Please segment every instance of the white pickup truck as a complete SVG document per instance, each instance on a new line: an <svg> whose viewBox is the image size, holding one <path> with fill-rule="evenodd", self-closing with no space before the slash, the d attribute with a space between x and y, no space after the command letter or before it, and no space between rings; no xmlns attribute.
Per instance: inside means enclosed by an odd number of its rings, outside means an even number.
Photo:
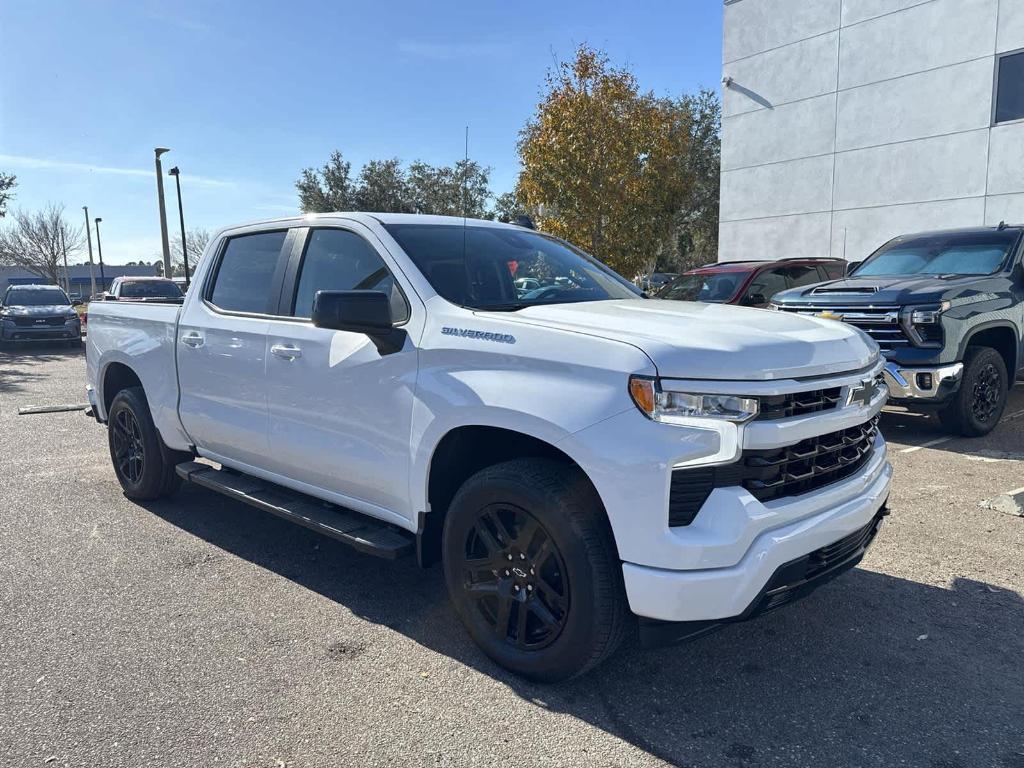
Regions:
<svg viewBox="0 0 1024 768"><path fill-rule="evenodd" d="M876 419L887 397L878 346L858 329L831 321L748 308L645 299L630 283L564 241L519 226L441 217L356 213L282 219L223 230L211 240L183 305L120 301L93 305L87 344L89 396L96 419L107 424L113 467L127 497L146 501L171 493L183 479L261 508L380 556L416 555L423 566L440 560L455 609L475 641L497 663L534 679L555 680L583 673L611 654L633 625L647 643L679 640L776 608L859 562L885 516L892 472Z"/></svg>

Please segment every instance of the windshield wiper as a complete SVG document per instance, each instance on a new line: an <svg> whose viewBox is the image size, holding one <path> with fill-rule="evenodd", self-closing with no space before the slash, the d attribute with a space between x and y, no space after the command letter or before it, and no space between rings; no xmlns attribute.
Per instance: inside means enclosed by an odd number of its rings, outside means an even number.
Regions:
<svg viewBox="0 0 1024 768"><path fill-rule="evenodd" d="M520 310L530 306L536 306L536 303L513 302L473 307L469 307L476 311L487 311L510 312Z"/></svg>

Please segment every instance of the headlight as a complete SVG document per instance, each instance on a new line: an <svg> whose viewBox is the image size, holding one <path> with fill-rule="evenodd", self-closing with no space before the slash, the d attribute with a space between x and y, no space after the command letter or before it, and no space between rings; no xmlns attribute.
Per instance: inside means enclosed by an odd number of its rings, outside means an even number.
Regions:
<svg viewBox="0 0 1024 768"><path fill-rule="evenodd" d="M766 307L766 309L775 311L779 311L780 310L780 306L779 305L774 303L775 302L769 302Z"/></svg>
<svg viewBox="0 0 1024 768"><path fill-rule="evenodd" d="M903 308L901 312L909 321L912 325L934 324L940 322L942 313L948 310L951 306L949 301L944 301L940 303L930 305L908 306Z"/></svg>
<svg viewBox="0 0 1024 768"><path fill-rule="evenodd" d="M638 408L649 418L655 421L672 424L684 424L693 419L712 419L740 423L748 421L757 415L759 408L757 399L730 395L673 392L662 390L657 379L641 376L632 376L629 381L630 394Z"/></svg>

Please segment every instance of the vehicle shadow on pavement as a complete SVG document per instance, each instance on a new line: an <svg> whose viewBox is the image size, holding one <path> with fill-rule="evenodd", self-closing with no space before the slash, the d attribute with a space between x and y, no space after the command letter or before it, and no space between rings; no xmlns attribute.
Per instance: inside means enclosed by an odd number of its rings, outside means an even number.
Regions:
<svg viewBox="0 0 1024 768"><path fill-rule="evenodd" d="M782 765L904 765L953 768L983 765L1024 768L1024 673L1024 600L1014 592L965 578L944 589L862 569L851 571L804 600L749 623L732 625L697 642L649 651L630 645L586 677L556 685L539 685L519 679L490 662L468 639L449 604L439 566L422 572L411 559L393 563L369 557L292 524L196 488L185 487L174 499L146 505L157 516L225 551L271 571L344 606L363 619L399 632L425 647L498 680L535 706L573 716L606 731L671 764L743 766Z"/></svg>
<svg viewBox="0 0 1024 768"><path fill-rule="evenodd" d="M82 358L84 364L84 348L74 348L37 345L26 345L0 349L0 394L21 392L30 389L33 383L44 381L53 375L45 366L55 361L78 357Z"/></svg>

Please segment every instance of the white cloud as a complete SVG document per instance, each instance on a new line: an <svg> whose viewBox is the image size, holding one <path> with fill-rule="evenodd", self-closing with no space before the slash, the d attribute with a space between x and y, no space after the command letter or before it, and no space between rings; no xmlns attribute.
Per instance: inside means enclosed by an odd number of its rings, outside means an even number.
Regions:
<svg viewBox="0 0 1024 768"><path fill-rule="evenodd" d="M0 164L14 168L22 168L40 170L56 170L80 173L90 173L140 177L150 179L154 178L155 170L151 169L147 170L96 165L81 162L57 160L14 155L0 154ZM199 186L217 188L234 187L236 182L200 176L186 175L187 183Z"/></svg>

